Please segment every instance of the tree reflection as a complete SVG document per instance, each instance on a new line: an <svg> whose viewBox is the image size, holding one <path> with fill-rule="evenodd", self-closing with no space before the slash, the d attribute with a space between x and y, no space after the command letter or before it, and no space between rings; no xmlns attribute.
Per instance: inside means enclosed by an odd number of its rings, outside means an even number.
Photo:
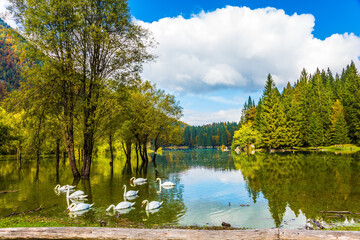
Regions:
<svg viewBox="0 0 360 240"><path fill-rule="evenodd" d="M354 214L347 215L342 218L336 218L327 214L321 213L321 211L349 211L353 213L360 212L359 200L360 200L359 172L360 168L359 155L338 155L327 153L294 153L272 154L259 153L250 156L233 154L234 163L236 168L241 170L247 183L249 193L255 203L260 191L268 201L269 209L272 216L277 227L281 225L287 206L298 216L301 212L305 215L307 219L320 219L326 222L341 221L359 219L358 215Z"/></svg>

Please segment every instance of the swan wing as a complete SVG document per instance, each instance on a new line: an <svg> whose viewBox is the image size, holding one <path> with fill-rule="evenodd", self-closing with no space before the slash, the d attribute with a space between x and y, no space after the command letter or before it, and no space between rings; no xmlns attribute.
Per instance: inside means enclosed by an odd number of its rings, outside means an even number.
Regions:
<svg viewBox="0 0 360 240"><path fill-rule="evenodd" d="M162 183L162 186L175 186L175 183L169 181L165 181L167 182Z"/></svg>

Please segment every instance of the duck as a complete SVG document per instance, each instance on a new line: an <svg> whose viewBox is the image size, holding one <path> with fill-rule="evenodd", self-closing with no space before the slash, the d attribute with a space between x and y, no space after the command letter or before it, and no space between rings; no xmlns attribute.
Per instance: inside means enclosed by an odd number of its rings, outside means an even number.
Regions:
<svg viewBox="0 0 360 240"><path fill-rule="evenodd" d="M123 185L124 193L124 197L127 197L136 196L138 192L138 190L136 191L131 190L127 191L126 190L127 186L126 188L126 185Z"/></svg>
<svg viewBox="0 0 360 240"><path fill-rule="evenodd" d="M81 203L75 204L77 203L73 203L67 208L67 212L73 212L86 210L91 208L94 204Z"/></svg>
<svg viewBox="0 0 360 240"><path fill-rule="evenodd" d="M156 178L156 181L159 181L159 185L165 188L168 187L174 187L176 184L172 182L168 181L167 181L163 183L162 183L160 178Z"/></svg>
<svg viewBox="0 0 360 240"><path fill-rule="evenodd" d="M135 203L134 201L134 203L126 201L123 201L119 203L116 206L113 204L108 207L105 211L107 212L110 211L111 208L114 208L114 210L124 209L131 208Z"/></svg>
<svg viewBox="0 0 360 240"><path fill-rule="evenodd" d="M142 207L146 204L145 210L157 209L160 208L163 202L153 201L149 202L148 200L143 200L142 205Z"/></svg>

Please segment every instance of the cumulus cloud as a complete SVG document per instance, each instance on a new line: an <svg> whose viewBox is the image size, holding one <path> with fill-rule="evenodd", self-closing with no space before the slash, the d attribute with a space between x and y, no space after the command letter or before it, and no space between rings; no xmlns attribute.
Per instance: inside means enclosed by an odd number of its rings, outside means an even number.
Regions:
<svg viewBox="0 0 360 240"><path fill-rule="evenodd" d="M240 122L241 108L232 108L234 109L222 110L215 112L201 112L192 110L184 109L184 115L182 119L181 120L192 125L197 126L198 126L215 122Z"/></svg>
<svg viewBox="0 0 360 240"><path fill-rule="evenodd" d="M218 9L212 12L202 12L186 20L181 16L174 18L164 18L152 23L139 22L151 31L160 45L153 51L158 57L156 62L145 67L143 77L157 83L159 87L178 92L187 93L208 92L221 89L232 88L239 88L253 91L263 87L268 73L272 74L278 86L284 86L288 81L293 82L298 78L302 69L306 68L310 74L318 68L329 68L334 72L338 72L353 60L359 67L360 45L360 38L352 34L335 34L323 40L315 38L312 34L315 22L314 16L307 14L289 16L282 10L267 8L252 10L246 7L237 7L227 6L226 8Z"/></svg>

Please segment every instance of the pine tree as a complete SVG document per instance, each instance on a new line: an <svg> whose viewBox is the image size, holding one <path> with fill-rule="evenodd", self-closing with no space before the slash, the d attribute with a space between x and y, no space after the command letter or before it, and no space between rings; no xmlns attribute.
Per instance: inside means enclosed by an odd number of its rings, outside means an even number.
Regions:
<svg viewBox="0 0 360 240"><path fill-rule="evenodd" d="M346 121L349 127L349 136L353 143L360 144L360 100L359 102L360 96L360 77L353 61L346 69L343 73L341 77L341 81L344 86L343 97L342 102L345 110L346 116Z"/></svg>
<svg viewBox="0 0 360 240"><path fill-rule="evenodd" d="M349 142L350 141L348 137L348 130L347 125L345 120L344 109L340 101L336 99L336 101L332 107L331 123L332 123L331 127L332 139L332 143L335 144L345 144Z"/></svg>
<svg viewBox="0 0 360 240"><path fill-rule="evenodd" d="M280 93L276 87L271 75L269 73L263 95L262 110L261 114L260 131L263 137L262 139L265 146L270 149L277 148L285 145L284 138L285 140L285 121L286 121L284 112L280 103Z"/></svg>
<svg viewBox="0 0 360 240"><path fill-rule="evenodd" d="M300 121L298 121L299 117L298 118L299 110L297 103L296 105L296 100L294 97L294 90L291 86L290 83L288 83L282 94L282 103L285 115L286 120L285 131L285 137L284 141L286 146L293 148L294 147L299 146L300 142Z"/></svg>

